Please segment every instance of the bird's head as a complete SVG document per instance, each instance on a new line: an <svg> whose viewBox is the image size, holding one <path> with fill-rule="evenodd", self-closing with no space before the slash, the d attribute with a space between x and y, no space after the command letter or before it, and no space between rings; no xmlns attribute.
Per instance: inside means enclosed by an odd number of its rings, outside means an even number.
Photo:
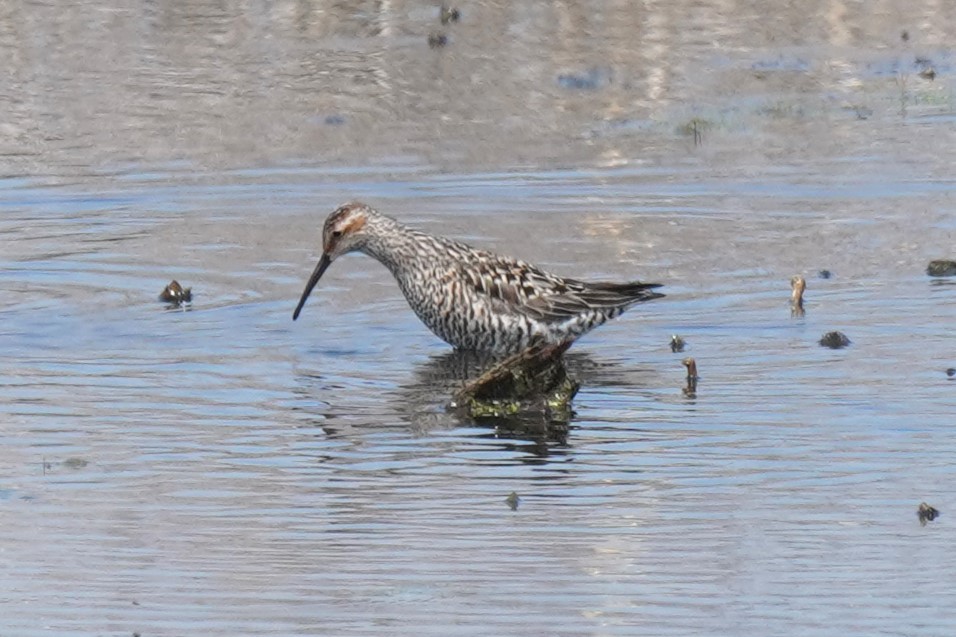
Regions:
<svg viewBox="0 0 956 637"><path fill-rule="evenodd" d="M370 219L377 214L370 206L355 201L341 206L331 213L324 223L322 239L323 243L323 254L308 281L293 315L293 320L297 319L309 295L331 263L338 257L350 252L362 249L369 236L366 231Z"/></svg>
<svg viewBox="0 0 956 637"><path fill-rule="evenodd" d="M366 230L370 217L376 214L370 206L357 202L351 202L341 206L329 215L324 224L323 231L323 256L327 256L330 262L349 252L361 249L367 237Z"/></svg>

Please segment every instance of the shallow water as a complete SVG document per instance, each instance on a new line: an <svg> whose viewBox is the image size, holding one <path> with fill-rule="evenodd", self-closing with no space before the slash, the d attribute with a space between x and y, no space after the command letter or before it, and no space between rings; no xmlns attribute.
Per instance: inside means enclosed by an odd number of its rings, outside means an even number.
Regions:
<svg viewBox="0 0 956 637"><path fill-rule="evenodd" d="M952 525L955 385L944 372L956 364L951 331L956 284L924 275L929 259L954 258L952 50L946 47L956 16L944 8L891 2L870 13L827 2L768 12L761 3L680 2L636 8L621 3L463 4L461 23L440 26L437 7L426 3L239 6L194 2L181 6L62 7L38 3L0 10L0 47L13 68L3 103L0 196L0 628L2 634L155 635L415 634L718 635L951 634L956 628ZM466 365L416 321L384 267L358 255L334 263L295 324L290 314L319 253L319 228L327 212L347 199L361 199L416 226L520 257L576 278L660 280L668 297L639 307L581 339L568 356L571 372L582 384L569 426L516 428L464 421L445 409ZM192 306L170 311L155 299L173 277L194 290ZM788 280L797 272L808 278L806 316L790 317ZM702 375L696 398L684 396L683 356L695 356ZM844 330L853 344L836 352L816 344L827 331ZM923 528L915 515L923 499L943 515ZM919 77L916 57L929 58L938 74L933 82ZM450 41L430 50L426 36L442 30ZM674 332L689 343L681 355L667 347Z"/></svg>

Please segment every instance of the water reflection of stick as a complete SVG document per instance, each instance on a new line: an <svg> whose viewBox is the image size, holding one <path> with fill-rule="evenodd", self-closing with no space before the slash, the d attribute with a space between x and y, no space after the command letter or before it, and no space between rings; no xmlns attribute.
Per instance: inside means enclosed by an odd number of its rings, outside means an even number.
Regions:
<svg viewBox="0 0 956 637"><path fill-rule="evenodd" d="M806 288L806 282L803 276L796 275L791 278L791 287L792 291L791 300L791 310L792 316L803 316L805 312L803 305L803 295Z"/></svg>

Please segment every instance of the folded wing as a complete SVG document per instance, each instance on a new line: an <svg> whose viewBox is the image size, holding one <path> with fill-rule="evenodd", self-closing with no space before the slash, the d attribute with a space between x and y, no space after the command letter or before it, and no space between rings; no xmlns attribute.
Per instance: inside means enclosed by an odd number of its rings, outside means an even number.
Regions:
<svg viewBox="0 0 956 637"><path fill-rule="evenodd" d="M461 268L461 276L466 285L470 285L479 296L485 295L501 310L525 315L536 320L550 322L561 322L589 311L609 312L622 311L631 305L665 296L652 290L662 286L656 283L633 282L625 283L591 283L558 277L521 261L505 259L486 252L476 268L474 263Z"/></svg>

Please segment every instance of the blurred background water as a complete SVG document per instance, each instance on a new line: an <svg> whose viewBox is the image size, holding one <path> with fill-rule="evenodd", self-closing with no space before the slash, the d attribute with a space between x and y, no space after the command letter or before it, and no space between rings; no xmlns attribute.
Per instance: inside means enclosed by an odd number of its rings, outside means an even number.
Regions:
<svg viewBox="0 0 956 637"><path fill-rule="evenodd" d="M12 635L719 635L954 634L953 438L953 284L924 274L930 258L955 258L953 48L956 5L900 2L460 2L460 20L443 25L432 2L9 2L0 7L0 260L0 633ZM320 225L331 209L354 198L412 224L583 278L660 280L668 297L636 308L575 344L568 365L582 385L568 426L515 428L465 421L444 409L461 380L461 361L416 320L384 267L359 255L335 262L295 324L291 312L319 253ZM194 289L191 307L170 311L156 297L172 278ZM790 317L788 279L796 273L808 278L806 316ZM696 398L683 395L685 354L697 358L702 377ZM852 346L831 352L816 343L829 330L846 331ZM922 499L940 508L943 516L923 528L915 515ZM674 332L689 343L684 355L667 348Z"/></svg>

